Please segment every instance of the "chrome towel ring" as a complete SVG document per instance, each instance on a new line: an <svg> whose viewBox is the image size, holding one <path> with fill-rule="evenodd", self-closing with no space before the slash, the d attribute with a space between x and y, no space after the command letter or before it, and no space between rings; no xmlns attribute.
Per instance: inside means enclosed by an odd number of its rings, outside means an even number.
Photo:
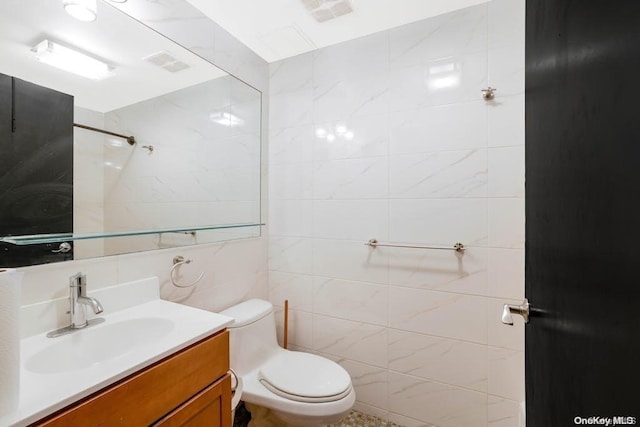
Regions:
<svg viewBox="0 0 640 427"><path fill-rule="evenodd" d="M183 285L177 283L174 278L174 272L177 267L184 264L188 264L193 261L190 259L186 259L182 256L175 256L173 259L173 265L170 270L170 279L172 284L177 287L182 288L188 288L193 286L203 279L205 273L201 271L201 273L196 280L189 284Z"/></svg>

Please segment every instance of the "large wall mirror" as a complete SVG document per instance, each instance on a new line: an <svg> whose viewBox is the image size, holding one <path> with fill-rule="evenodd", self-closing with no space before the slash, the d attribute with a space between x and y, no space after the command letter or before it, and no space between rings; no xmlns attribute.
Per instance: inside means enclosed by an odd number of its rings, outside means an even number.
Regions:
<svg viewBox="0 0 640 427"><path fill-rule="evenodd" d="M91 22L79 21L65 12L62 0L3 0L0 4L0 258L0 267L22 266L258 236L260 232L261 93L132 18L105 1L97 1L97 19Z"/></svg>

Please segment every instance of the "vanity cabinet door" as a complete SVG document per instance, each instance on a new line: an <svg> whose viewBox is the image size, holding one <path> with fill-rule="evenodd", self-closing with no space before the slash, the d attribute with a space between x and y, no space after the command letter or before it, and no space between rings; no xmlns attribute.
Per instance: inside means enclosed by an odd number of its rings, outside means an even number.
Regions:
<svg viewBox="0 0 640 427"><path fill-rule="evenodd" d="M215 396L211 399L214 405L217 399L221 412L220 420L225 420L225 413L230 414L230 404L231 382L227 380L229 367L229 332L223 331L189 347L75 404L33 425L39 426L56 427L109 427L113 426L140 427L152 425L170 414L185 408L184 416L187 422L191 417L196 422L199 418L194 416L203 411L202 417L213 416L208 414L216 407L206 409L207 399L201 396L213 384L217 387L206 396ZM184 425L198 426L210 424L193 423ZM196 405L186 410L192 400ZM193 411L194 415L188 417L188 411ZM230 422L221 426L230 427ZM216 392L221 398L215 398ZM203 409L197 410L199 404Z"/></svg>
<svg viewBox="0 0 640 427"><path fill-rule="evenodd" d="M231 426L231 382L230 375L227 375L218 381L206 388L181 406L153 425L156 427L198 427L202 426L215 427L227 427Z"/></svg>

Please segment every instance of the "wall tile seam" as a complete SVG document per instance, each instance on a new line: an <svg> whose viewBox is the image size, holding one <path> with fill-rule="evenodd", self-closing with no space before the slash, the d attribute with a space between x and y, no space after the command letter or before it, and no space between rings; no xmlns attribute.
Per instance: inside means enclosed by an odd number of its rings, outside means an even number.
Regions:
<svg viewBox="0 0 640 427"><path fill-rule="evenodd" d="M340 279L335 277L320 275L309 274L299 273L292 273L292 275L303 276L308 277L312 279L320 279L324 281L331 280L339 280L343 282L348 282L360 285L386 286L388 284L382 284L368 281L364 280L344 279ZM272 271L277 271L276 269Z"/></svg>
<svg viewBox="0 0 640 427"><path fill-rule="evenodd" d="M492 398L497 399L518 405L519 406L525 402L515 400L512 398L505 397L498 395L490 393L487 393L487 397L489 401Z"/></svg>
<svg viewBox="0 0 640 427"><path fill-rule="evenodd" d="M383 286L390 290L397 289L423 291L462 296L468 296L481 298L485 298L490 300L510 302L516 301L505 294L499 295L492 293L488 290L484 293L455 291L433 288L422 286L412 286L404 284L372 282L368 281L348 279L338 277L324 276L300 273L291 273L291 274L313 278L317 278L325 280L338 280L342 282L348 282L356 284L374 287L375 286ZM284 271L270 269L269 272L288 273ZM312 283L311 286L312 295L317 292L313 289L316 285ZM278 287L270 282L269 287ZM392 270L391 265L388 270ZM481 271L490 271L488 269ZM305 310L297 309L301 311L307 311ZM489 285L487 279L487 287Z"/></svg>
<svg viewBox="0 0 640 427"><path fill-rule="evenodd" d="M396 201L410 201L423 200L427 201L436 200L462 200L467 201L471 200L482 201L487 201L491 199L521 199L524 197L497 197L475 196L463 197L465 196L435 197L396 197L386 196L382 197L378 196L372 197L361 197L355 198L351 197L339 198L334 197L326 198L315 197L299 198L279 198L271 196L270 200L305 200L328 201L338 201L342 202L347 201L351 201L355 202L360 201L385 201L389 199Z"/></svg>
<svg viewBox="0 0 640 427"><path fill-rule="evenodd" d="M480 49L451 49L451 51L445 54L430 56L424 56L419 60L408 65L397 65L397 59L389 57L389 65L390 63L389 73L395 73L400 72L415 68L423 68L428 66L432 63L450 59L453 58L459 58L467 56L480 55L488 57L491 49L487 44L485 47ZM508 46L518 47L516 43L512 43Z"/></svg>
<svg viewBox="0 0 640 427"><path fill-rule="evenodd" d="M314 165L322 163L377 158L409 156L418 155L444 153L478 151L485 151L489 152L494 151L498 151L502 149L507 149L520 148L524 147L524 143L513 143L515 144L501 145L486 145L473 147L452 149L432 150L423 150L396 152L391 154L371 155L364 156L342 157L330 158L318 160L306 160L284 161L277 160L268 162L270 166L269 171L276 169L272 166L288 166L309 164Z"/></svg>
<svg viewBox="0 0 640 427"><path fill-rule="evenodd" d="M490 290L485 294L449 291L440 289L426 288L419 286L413 286L392 282L388 279L384 282L376 282L368 280L359 280L342 276L330 276L319 274L315 274L311 272L289 270L285 270L280 268L268 267L269 272L281 273L316 278L337 280L371 285L386 286L403 289L411 289L465 295L484 297L494 299L501 299L506 298L512 300L507 294L489 294ZM494 249L518 251L523 251L523 248L495 248L475 247L478 249ZM390 270L394 268L391 264L386 267ZM491 271L488 268L481 271ZM290 237L294 239L298 237ZM517 282L515 285L519 285Z"/></svg>
<svg viewBox="0 0 640 427"><path fill-rule="evenodd" d="M477 346L489 349L498 350L507 350L516 353L521 353L523 350L517 350L511 347L491 345L485 342L472 341L450 336L433 334L408 329L404 329L392 326L356 320L328 315L311 311L303 310L295 308L297 309L290 309L290 312L298 312L310 315L313 321L313 317L320 317L349 322L354 324L375 327L385 331L388 335L389 332L395 332L408 333L425 337L438 339ZM272 303L275 309L282 311L283 307ZM357 362L357 360L349 359Z"/></svg>
<svg viewBox="0 0 640 427"><path fill-rule="evenodd" d="M340 86L343 86L351 88L355 85L362 85L364 81L374 81L381 86L380 91L376 91L376 96L378 97L389 93L392 89L390 72L387 71L370 74L366 76L356 75L351 76L347 75L339 76L334 79L318 82L314 82L311 88L312 94L312 103L314 106L324 97ZM362 115L373 115L381 113L366 113ZM312 119L317 120L315 111ZM389 102L384 103L389 105Z"/></svg>
<svg viewBox="0 0 640 427"><path fill-rule="evenodd" d="M375 323L364 321L358 320L354 320L347 318L340 317L333 315L328 315L323 313L319 313L315 311L308 311L297 309L294 310L308 314L312 315L312 320L316 318L322 318L343 321L359 326L373 327L379 330L376 334L383 332L386 336L388 329L387 323Z"/></svg>
<svg viewBox="0 0 640 427"><path fill-rule="evenodd" d="M408 113L417 112L423 110L427 110L432 108L447 107L462 105L473 103L477 100L474 98L469 97L465 97L465 98L455 102L438 103L432 104L427 104L424 106L418 108L396 109L391 109L390 114L400 113ZM511 97L516 97L524 95L524 91L517 91L504 96L502 98ZM478 87L478 94L482 88L483 87ZM500 95L496 93L497 100ZM497 92L500 88L496 88ZM482 95L478 95L479 98Z"/></svg>
<svg viewBox="0 0 640 427"><path fill-rule="evenodd" d="M486 391L479 391L475 389L470 389L470 388L441 381L425 377L418 376L409 374L391 369L387 369L387 374L393 374L406 377L423 382L428 382L451 387L456 389L462 391L470 392L479 395L487 395L490 394ZM386 394L390 395L394 393L388 392ZM488 380L488 374L486 379ZM388 382L392 382L389 379ZM357 363L362 363L361 361ZM500 397L499 395L495 397Z"/></svg>
<svg viewBox="0 0 640 427"><path fill-rule="evenodd" d="M450 341L454 341L462 343L467 344L483 347L487 347L487 343L468 340L463 339L449 336L433 334L406 329L402 329L397 327L391 326L387 326L387 330L390 332L401 332L415 334L431 338L442 339Z"/></svg>
<svg viewBox="0 0 640 427"><path fill-rule="evenodd" d="M369 114L353 116L354 115L345 116L331 120L314 120L290 126L270 126L270 135L271 139L284 131L305 128L312 128L319 125L325 125L328 123L350 121L356 121L362 119L367 119L379 116L387 116L387 114L378 112ZM468 101L468 102L441 104L436 104L421 108L414 108L406 110L392 110L388 116L398 113L415 113L436 108L477 103L474 101ZM505 96L502 98L516 98L524 94L524 92L520 94ZM464 150L464 148L460 149L442 150L432 150L435 151L457 151ZM503 147L502 145L498 146L489 146L489 148L499 148ZM497 108L488 106L486 111L491 112L491 108ZM519 146L524 144L513 144L505 146ZM379 155L377 156L366 156L369 157L383 157L387 155ZM399 152L391 154L404 154ZM393 129L390 125L389 127Z"/></svg>
<svg viewBox="0 0 640 427"><path fill-rule="evenodd" d="M313 272L299 270L276 268L271 267L264 269L270 272L316 277L325 277L332 279L343 281L359 282L374 285L388 286L391 287L408 290L409 289L438 292L490 298L491 299L507 299L511 301L514 299L505 293L501 294L492 293L493 291L488 290L486 294L470 293L447 291L431 288L426 288L418 286L413 286L391 283L387 279L383 281L361 280L357 280L350 277L340 276L328 276L324 275L320 276L316 276ZM382 268L391 270L393 267L386 266ZM514 283L514 287L521 285L518 283ZM517 248L515 250L523 250Z"/></svg>
<svg viewBox="0 0 640 427"><path fill-rule="evenodd" d="M279 166L309 164L315 165L327 163L349 161L358 160L373 159L390 158L409 157L417 155L421 155L445 153L481 152L488 152L492 150L496 151L504 148L521 147L522 145L514 144L516 145L494 146L480 146L464 148L453 149L433 150L398 152L390 154L382 154L347 157L340 157L315 160L286 161L271 163L273 166Z"/></svg>

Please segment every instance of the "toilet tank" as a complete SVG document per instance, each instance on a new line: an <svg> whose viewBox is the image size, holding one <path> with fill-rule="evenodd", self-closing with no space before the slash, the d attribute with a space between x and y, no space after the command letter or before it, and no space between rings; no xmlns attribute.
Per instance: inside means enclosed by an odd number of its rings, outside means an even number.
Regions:
<svg viewBox="0 0 640 427"><path fill-rule="evenodd" d="M273 307L270 302L258 299L252 299L223 310L220 314L234 318L234 323L227 327L230 334L230 360L231 368L235 370L238 375L242 376L254 369L270 357L272 353L278 350L275 322Z"/></svg>

